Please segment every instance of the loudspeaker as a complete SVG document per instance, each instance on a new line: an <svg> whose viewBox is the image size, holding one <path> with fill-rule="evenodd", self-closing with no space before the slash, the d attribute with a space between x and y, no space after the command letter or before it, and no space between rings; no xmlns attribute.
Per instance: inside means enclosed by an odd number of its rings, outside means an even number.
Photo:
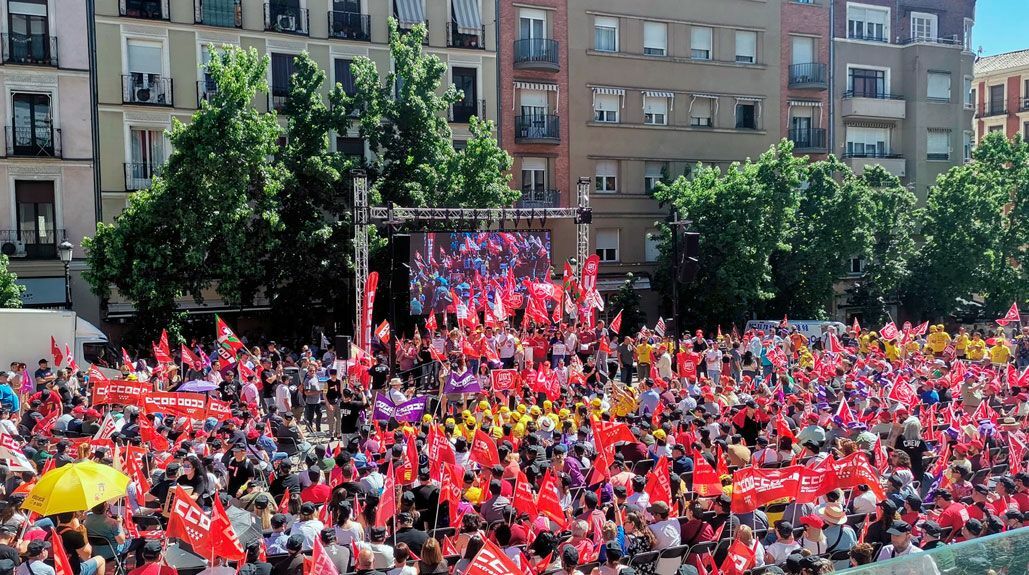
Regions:
<svg viewBox="0 0 1029 575"><path fill-rule="evenodd" d="M699 259L700 254L699 243L700 234L696 232L687 232L684 234L685 246L685 253L687 258Z"/></svg>
<svg viewBox="0 0 1029 575"><path fill-rule="evenodd" d="M681 253L680 261L677 264L677 278L680 283L692 283L696 278L696 276L699 271L699 258L700 254L699 245L699 233L693 232L686 232L684 236L685 249Z"/></svg>
<svg viewBox="0 0 1029 575"><path fill-rule="evenodd" d="M344 335L337 335L335 338L334 345L336 353L337 359L343 360L347 360L351 359L350 354L352 337Z"/></svg>

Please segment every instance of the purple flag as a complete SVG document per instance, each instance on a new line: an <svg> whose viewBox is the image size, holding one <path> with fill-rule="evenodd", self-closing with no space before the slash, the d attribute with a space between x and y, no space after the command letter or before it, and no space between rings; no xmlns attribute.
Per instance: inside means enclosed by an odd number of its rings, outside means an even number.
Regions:
<svg viewBox="0 0 1029 575"><path fill-rule="evenodd" d="M396 410L396 406L394 403L388 396L378 392L375 397L374 404L373 418L376 420L387 420L394 416Z"/></svg>
<svg viewBox="0 0 1029 575"><path fill-rule="evenodd" d="M395 417L398 422L418 422L422 417L426 409L428 398L424 396L411 399L399 405L395 404L388 396L378 393L375 398L373 416L374 420L387 420Z"/></svg>
<svg viewBox="0 0 1029 575"><path fill-rule="evenodd" d="M469 370L460 375L458 375L453 372L450 373L444 386L444 393L448 394L475 393L482 391L481 386L475 374Z"/></svg>

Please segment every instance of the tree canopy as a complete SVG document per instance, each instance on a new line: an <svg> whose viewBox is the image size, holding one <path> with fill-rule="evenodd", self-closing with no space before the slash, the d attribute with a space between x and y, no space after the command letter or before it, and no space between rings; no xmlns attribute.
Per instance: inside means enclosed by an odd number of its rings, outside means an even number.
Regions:
<svg viewBox="0 0 1029 575"><path fill-rule="evenodd" d="M18 308L22 307L22 295L25 291L25 287L16 283L17 275L8 269L9 264L9 260L6 255L0 254L0 308Z"/></svg>

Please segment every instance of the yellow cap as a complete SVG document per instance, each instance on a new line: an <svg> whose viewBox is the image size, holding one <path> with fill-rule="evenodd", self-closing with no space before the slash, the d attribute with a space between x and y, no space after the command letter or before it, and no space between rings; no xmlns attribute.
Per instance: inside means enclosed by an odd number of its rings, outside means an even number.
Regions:
<svg viewBox="0 0 1029 575"><path fill-rule="evenodd" d="M432 420L432 416L429 414L424 414L422 418L422 422L426 423L430 423Z"/></svg>
<svg viewBox="0 0 1029 575"><path fill-rule="evenodd" d="M653 432L654 439L662 440L666 438L666 434L664 430L662 429L658 429Z"/></svg>
<svg viewBox="0 0 1029 575"><path fill-rule="evenodd" d="M551 401L549 400L544 400L542 406L544 410L548 410L552 409L553 405Z"/></svg>
<svg viewBox="0 0 1029 575"><path fill-rule="evenodd" d="M537 416L539 416L542 412L542 411L539 406L532 406L529 411L530 415Z"/></svg>
<svg viewBox="0 0 1029 575"><path fill-rule="evenodd" d="M478 404L478 409L482 411L486 411L490 409L490 405L488 401L484 400L481 400Z"/></svg>
<svg viewBox="0 0 1029 575"><path fill-rule="evenodd" d="M500 411L501 414L510 414L510 409L506 406L502 406L499 411Z"/></svg>
<svg viewBox="0 0 1029 575"><path fill-rule="evenodd" d="M599 398L595 398L591 400L591 406L595 408L598 408L602 406L602 400Z"/></svg>
<svg viewBox="0 0 1029 575"><path fill-rule="evenodd" d="M445 425L455 425L455 419L452 417L448 417L445 421Z"/></svg>
<svg viewBox="0 0 1029 575"><path fill-rule="evenodd" d="M569 417L571 413L568 409L564 408L563 408L558 412L559 417L563 419Z"/></svg>
<svg viewBox="0 0 1029 575"><path fill-rule="evenodd" d="M515 412L511 414L511 420L515 422L517 422L521 419L522 415L522 414L518 412Z"/></svg>
<svg viewBox="0 0 1029 575"><path fill-rule="evenodd" d="M516 409L517 409L517 412L524 415L527 411L527 407L523 404L519 404Z"/></svg>
<svg viewBox="0 0 1029 575"><path fill-rule="evenodd" d="M472 417L472 415L470 411L468 410L464 410L461 415L462 415L462 417L467 419L468 418Z"/></svg>

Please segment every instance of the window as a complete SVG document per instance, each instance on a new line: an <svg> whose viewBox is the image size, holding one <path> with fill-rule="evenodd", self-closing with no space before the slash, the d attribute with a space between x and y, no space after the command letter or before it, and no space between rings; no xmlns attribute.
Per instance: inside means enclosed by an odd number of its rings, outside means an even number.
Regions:
<svg viewBox="0 0 1029 575"><path fill-rule="evenodd" d="M929 101L936 101L949 102L951 94L951 77L950 73L940 72L928 72L927 95Z"/></svg>
<svg viewBox="0 0 1029 575"><path fill-rule="evenodd" d="M752 102L738 102L736 106L736 129L757 129L756 103Z"/></svg>
<svg viewBox="0 0 1029 575"><path fill-rule="evenodd" d="M11 138L11 152L17 156L53 156L55 152L53 135L51 98L50 94L28 93L13 93L12 98L12 116L13 124Z"/></svg>
<svg viewBox="0 0 1029 575"><path fill-rule="evenodd" d="M5 48L10 50L6 57L9 61L21 63L49 63L51 59L47 11L47 0L10 0L8 3L10 39Z"/></svg>
<svg viewBox="0 0 1029 575"><path fill-rule="evenodd" d="M271 90L272 104L275 109L280 109L284 106L289 94L291 80L294 70L294 55L290 54L285 54L271 53L271 69L272 75Z"/></svg>
<svg viewBox="0 0 1029 575"><path fill-rule="evenodd" d="M156 175L165 161L165 151L163 130L144 128L130 128L130 151L129 165L126 171L126 183L127 189L136 190L148 187L152 177Z"/></svg>
<svg viewBox="0 0 1029 575"><path fill-rule="evenodd" d="M599 257L601 262L615 262L619 261L619 229L598 229L596 235L596 247L595 254Z"/></svg>
<svg viewBox="0 0 1029 575"><path fill-rule="evenodd" d="M880 70L857 68L851 68L849 71L848 83L854 97L884 98L887 93L886 78L886 71Z"/></svg>
<svg viewBox="0 0 1029 575"><path fill-rule="evenodd" d="M846 131L846 155L853 157L886 157L889 153L889 128L877 128L849 126Z"/></svg>
<svg viewBox="0 0 1029 575"><path fill-rule="evenodd" d="M170 94L161 79L163 69L162 44L158 42L151 42L129 39L127 43L127 60L129 80L129 85L125 86L124 101L132 103L169 103Z"/></svg>
<svg viewBox="0 0 1029 575"><path fill-rule="evenodd" d="M608 123L619 123L620 96L612 94L596 94L594 97L594 121Z"/></svg>
<svg viewBox="0 0 1029 575"><path fill-rule="evenodd" d="M519 9L519 39L542 39L546 38L546 12L541 10L523 9Z"/></svg>
<svg viewBox="0 0 1029 575"><path fill-rule="evenodd" d="M965 109L971 109L974 105L974 90L972 87L973 78L969 76L965 76L963 79L963 101Z"/></svg>
<svg viewBox="0 0 1029 575"><path fill-rule="evenodd" d="M910 16L911 26L911 36L914 41L935 41L937 37L937 15L918 12L911 12Z"/></svg>
<svg viewBox="0 0 1029 575"><path fill-rule="evenodd" d="M15 181L15 192L17 223L17 239L26 244L26 255L38 257L48 255L52 257L57 254L54 245L56 241L54 181L31 180L33 181ZM43 246L49 246L49 254L46 250Z"/></svg>
<svg viewBox="0 0 1029 575"><path fill-rule="evenodd" d="M736 62L741 63L756 63L757 38L757 33L752 31L736 31L735 37L736 47Z"/></svg>
<svg viewBox="0 0 1029 575"><path fill-rule="evenodd" d="M1003 132L1004 126L1002 125L995 125L989 127L988 130L989 133L999 132Z"/></svg>
<svg viewBox="0 0 1029 575"><path fill-rule="evenodd" d="M657 183L663 179L666 166L664 162L646 162L645 165L644 188L646 193L652 193Z"/></svg>
<svg viewBox="0 0 1029 575"><path fill-rule="evenodd" d="M644 240L645 254L644 254L646 262L654 262L658 261L660 254L661 235L658 229L651 229L647 230Z"/></svg>
<svg viewBox="0 0 1029 575"><path fill-rule="evenodd" d="M667 97L648 96L645 92L643 96L644 102L644 123L651 125L667 125L668 99Z"/></svg>
<svg viewBox="0 0 1029 575"><path fill-rule="evenodd" d="M972 88L970 91L970 97L971 103L970 107L974 108L976 104L977 98L976 100L977 93L976 89Z"/></svg>
<svg viewBox="0 0 1029 575"><path fill-rule="evenodd" d="M949 160L950 156L950 132L942 130L931 130L927 132L927 160Z"/></svg>
<svg viewBox="0 0 1029 575"><path fill-rule="evenodd" d="M618 52L618 19L611 17L598 17L595 17L595 49L599 51Z"/></svg>
<svg viewBox="0 0 1029 575"><path fill-rule="evenodd" d="M341 85L344 92L352 97L356 93L356 86L352 68L353 61L349 59L335 59L334 64L335 82Z"/></svg>
<svg viewBox="0 0 1029 575"><path fill-rule="evenodd" d="M596 175L595 180L595 187L597 192L610 192L612 193L617 191L617 162L613 161L597 161L595 171Z"/></svg>
<svg viewBox="0 0 1029 575"><path fill-rule="evenodd" d="M662 22L644 22L644 39L643 43L644 55L665 56L667 52L667 24Z"/></svg>
<svg viewBox="0 0 1029 575"><path fill-rule="evenodd" d="M964 50L970 52L972 51L972 34L974 23L972 19L964 18L964 32L963 36L964 44Z"/></svg>
<svg viewBox="0 0 1029 575"><path fill-rule="evenodd" d="M336 152L345 158L353 161L358 164L363 164L365 153L365 148L364 141L360 138L342 137L338 137L336 141Z"/></svg>
<svg viewBox="0 0 1029 575"><path fill-rule="evenodd" d="M848 38L862 40L889 42L889 11L885 9L847 5L848 28Z"/></svg>
<svg viewBox="0 0 1029 575"><path fill-rule="evenodd" d="M542 196L545 192L546 186L546 159L542 158L527 158L522 158L521 175L521 188L523 195L523 199L535 199Z"/></svg>
<svg viewBox="0 0 1029 575"><path fill-rule="evenodd" d="M1024 122L1023 127L1023 140L1029 141L1029 122Z"/></svg>
<svg viewBox="0 0 1029 575"><path fill-rule="evenodd" d="M971 161L972 157L973 139L973 133L970 131L963 131L963 160L967 162ZM1029 129L1029 123L1027 123L1026 128Z"/></svg>
<svg viewBox="0 0 1029 575"><path fill-rule="evenodd" d="M863 273L865 266L865 262L864 257L860 256L850 258L849 263L849 274L854 275L859 275Z"/></svg>
<svg viewBox="0 0 1029 575"><path fill-rule="evenodd" d="M452 118L454 122L461 123L469 123L471 116L479 115L478 106L477 83L477 68L454 67L452 70L452 82L456 88L463 93L463 98L453 105Z"/></svg>
<svg viewBox="0 0 1029 575"><path fill-rule="evenodd" d="M991 86L989 88L989 114L991 115L1000 114L1005 112L1005 86L1002 84L999 85Z"/></svg>
<svg viewBox="0 0 1029 575"><path fill-rule="evenodd" d="M713 30L707 27L694 26L691 30L691 58L699 60L708 60L712 59L712 52Z"/></svg>
<svg viewBox="0 0 1029 575"><path fill-rule="evenodd" d="M522 89L520 92L520 110L522 116L543 117L549 115L549 103L547 95L545 91L540 90Z"/></svg>
<svg viewBox="0 0 1029 575"><path fill-rule="evenodd" d="M712 111L714 103L713 99L705 97L695 97L691 104L690 117L690 126L697 127L713 127L713 115Z"/></svg>
<svg viewBox="0 0 1029 575"><path fill-rule="evenodd" d="M814 63L815 39L808 37L792 37L792 65Z"/></svg>
<svg viewBox="0 0 1029 575"><path fill-rule="evenodd" d="M814 146L812 127L813 123L813 107L794 107L792 113L790 120L790 138L795 144L797 148L810 148Z"/></svg>

